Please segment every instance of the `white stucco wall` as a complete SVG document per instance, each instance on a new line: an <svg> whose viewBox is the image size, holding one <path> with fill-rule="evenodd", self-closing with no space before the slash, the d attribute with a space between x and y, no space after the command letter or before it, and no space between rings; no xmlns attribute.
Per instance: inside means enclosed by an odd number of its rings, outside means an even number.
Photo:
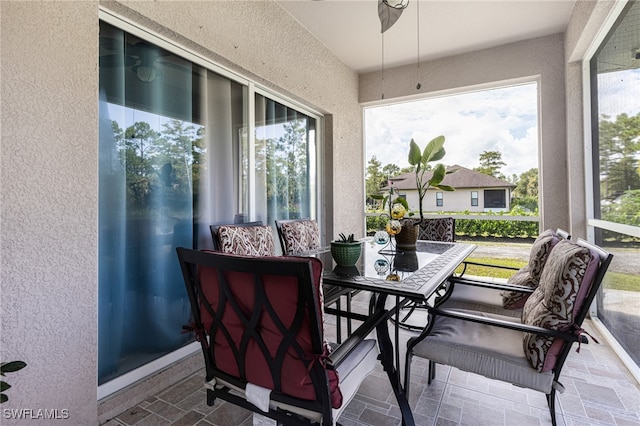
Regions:
<svg viewBox="0 0 640 426"><path fill-rule="evenodd" d="M421 90L416 90L416 65L411 65L385 70L384 96L386 101L393 101L405 97L412 97L463 88L480 87L486 84L534 77L538 79L539 88L540 132L539 168L540 172L541 214L541 229L561 227L566 228L569 223L569 206L566 188L558 188L567 182L567 165L564 79L564 34L557 34L460 55L429 61L421 64ZM360 76L359 100L363 103L379 101L381 94L381 72L373 72Z"/></svg>
<svg viewBox="0 0 640 426"><path fill-rule="evenodd" d="M78 425L97 425L97 340L98 70L98 2L31 2L0 1L2 54L1 57L2 144L1 149L1 328L0 361L23 360L29 365L24 370L7 376L9 401L0 409L68 409L69 419L57 422ZM125 5L107 2L104 6L164 36L319 111L331 115L328 175L340 174L346 184L328 186L329 206L340 205L339 211L326 213L340 230L363 230L363 163L361 111L357 98L358 76L327 51L274 2L132 2ZM53 424L57 421L15 421L2 418L1 424Z"/></svg>
<svg viewBox="0 0 640 426"><path fill-rule="evenodd" d="M456 190L451 192L429 189L426 194L423 200L423 211L431 213L452 212L484 212L490 210L494 212L509 210L510 196L508 189L502 189L505 193L506 209L484 209L484 188L478 188L471 189L465 188L456 188ZM400 195L404 195L411 211L419 211L419 202L417 190L400 190ZM471 192L475 190L478 194L478 206L471 206ZM436 204L436 192L443 192L443 206L439 208ZM499 188L488 188L492 190Z"/></svg>

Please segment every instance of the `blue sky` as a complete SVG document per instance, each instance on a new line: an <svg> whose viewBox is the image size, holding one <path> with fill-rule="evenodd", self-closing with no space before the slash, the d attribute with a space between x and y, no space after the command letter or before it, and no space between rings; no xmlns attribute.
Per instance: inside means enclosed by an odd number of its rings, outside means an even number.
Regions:
<svg viewBox="0 0 640 426"><path fill-rule="evenodd" d="M502 153L502 160L507 164L501 170L505 176L518 175L538 165L537 82L525 84L396 104L365 109L366 163L374 154L383 165L391 163L404 167L408 165L407 159L409 143L412 137L422 149L433 138L439 135L446 136L445 148L447 153L442 162L449 165L457 164L470 168L479 167L479 155L485 151L498 151ZM640 111L640 69L603 74L599 76L600 94L599 105L600 113L614 117L623 112L633 116Z"/></svg>

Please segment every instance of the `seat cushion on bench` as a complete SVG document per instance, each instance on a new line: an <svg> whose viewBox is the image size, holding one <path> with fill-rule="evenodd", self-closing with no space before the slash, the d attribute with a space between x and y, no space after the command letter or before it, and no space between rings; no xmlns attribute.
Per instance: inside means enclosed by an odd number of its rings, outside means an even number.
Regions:
<svg viewBox="0 0 640 426"><path fill-rule="evenodd" d="M522 332L502 328L443 316L436 316L433 327L428 336L413 348L414 355L467 371L471 371L489 378L509 382L516 385L534 389L546 393L550 392L553 380L553 373L540 373L530 365L522 350ZM490 318L495 318L519 323L519 319L511 317L462 310L466 312Z"/></svg>
<svg viewBox="0 0 640 426"><path fill-rule="evenodd" d="M510 316L520 319L522 308L511 309L503 308L501 290L469 285L456 284L455 289L452 293L451 297L443 303L440 307L444 309L464 309L468 310L486 312L494 314Z"/></svg>

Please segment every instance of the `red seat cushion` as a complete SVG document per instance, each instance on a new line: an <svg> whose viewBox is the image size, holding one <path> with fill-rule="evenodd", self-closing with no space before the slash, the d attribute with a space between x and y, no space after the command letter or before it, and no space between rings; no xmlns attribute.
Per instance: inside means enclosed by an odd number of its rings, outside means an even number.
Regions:
<svg viewBox="0 0 640 426"><path fill-rule="evenodd" d="M225 272L226 279L230 284L231 296L237 303L242 315L237 315L227 297L222 304L219 291L218 271L208 268L202 268L199 272L203 291L212 308L218 312L224 310L223 321L229 333L228 337L220 332L216 333L214 353L216 368L238 378L239 372L237 357L239 352L245 353L245 381L273 390L275 385L269 369L267 359L273 360L278 355L278 350L282 345L287 346L284 335L278 325L279 320L286 329L291 327L295 317L298 300L298 282L295 277L272 275L262 276L264 291L279 319L274 319L264 306L255 313L256 288L253 274L237 272ZM302 399L315 400L316 396L309 375L309 369L301 359L321 361L322 356L328 354L328 345L324 345L324 353L313 353L311 328L316 326L315 321L311 322L312 317L307 310L294 340L300 345L302 353L297 352L289 345L282 360L282 392ZM323 334L323 300L321 279L323 267L322 262L315 258L266 257L288 262L310 261L312 265L316 309L320 316L320 327ZM340 392L337 374L334 369L327 369L333 408L339 408L342 404L342 396ZM254 315L258 316L256 331L262 339L251 338L245 348L239 346L247 323ZM214 319L201 302L201 318L208 333ZM268 358L265 356L259 342L264 342Z"/></svg>

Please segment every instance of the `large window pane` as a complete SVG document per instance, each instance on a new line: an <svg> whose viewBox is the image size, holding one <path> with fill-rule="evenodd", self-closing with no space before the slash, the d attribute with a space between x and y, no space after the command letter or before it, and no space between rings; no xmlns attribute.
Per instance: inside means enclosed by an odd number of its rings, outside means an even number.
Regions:
<svg viewBox="0 0 640 426"><path fill-rule="evenodd" d="M175 252L177 246L211 248L209 224L233 220L234 215L246 210L240 182L240 148L245 129L246 87L105 23L100 24L99 259L99 385L180 348L192 339L180 330L190 319L189 305Z"/></svg>
<svg viewBox="0 0 640 426"><path fill-rule="evenodd" d="M532 82L518 85L481 90L387 105L368 107L364 109L366 156L366 188L368 212L376 212L380 207L380 200L370 196L385 195L390 178L397 190L405 193L410 209L417 213L419 206L414 170L408 163L409 143L413 139L423 150L431 139L439 135L445 135L446 156L439 161L453 169L466 168L469 172L448 175L445 181L457 190L446 194L445 212L454 213L482 213L509 210L518 215L538 215L538 83ZM429 195L422 207L425 212L443 212L434 195ZM472 193L483 194L483 198L473 197ZM491 176L497 180L487 180L483 175ZM430 188L430 194L436 191Z"/></svg>
<svg viewBox="0 0 640 426"><path fill-rule="evenodd" d="M316 119L260 94L255 94L255 113L256 119L255 134L256 212L256 216L271 225L278 219L316 218L316 201L317 175L315 159L317 146L316 139Z"/></svg>
<svg viewBox="0 0 640 426"><path fill-rule="evenodd" d="M598 316L611 333L636 364L640 367L640 346L637 334L637 325L640 321L640 270L638 266L640 257L640 242L638 228L640 224L640 52L640 2L629 2L591 61L593 160L593 218L603 220L595 224L596 241L614 253L614 258L598 298Z"/></svg>
<svg viewBox="0 0 640 426"><path fill-rule="evenodd" d="M622 15L619 21L592 60L592 77L595 89L593 106L594 120L599 126L594 131L595 167L598 173L594 173L596 195L594 199L596 203L596 218L618 223L640 226L640 151L640 2L630 2L630 6Z"/></svg>
<svg viewBox="0 0 640 426"><path fill-rule="evenodd" d="M640 241L631 242L628 236L609 231L602 231L599 243L614 255L613 259L598 295L597 310L598 317L615 337L631 358L640 366L640 339L638 339L638 324L640 324L640 261Z"/></svg>

